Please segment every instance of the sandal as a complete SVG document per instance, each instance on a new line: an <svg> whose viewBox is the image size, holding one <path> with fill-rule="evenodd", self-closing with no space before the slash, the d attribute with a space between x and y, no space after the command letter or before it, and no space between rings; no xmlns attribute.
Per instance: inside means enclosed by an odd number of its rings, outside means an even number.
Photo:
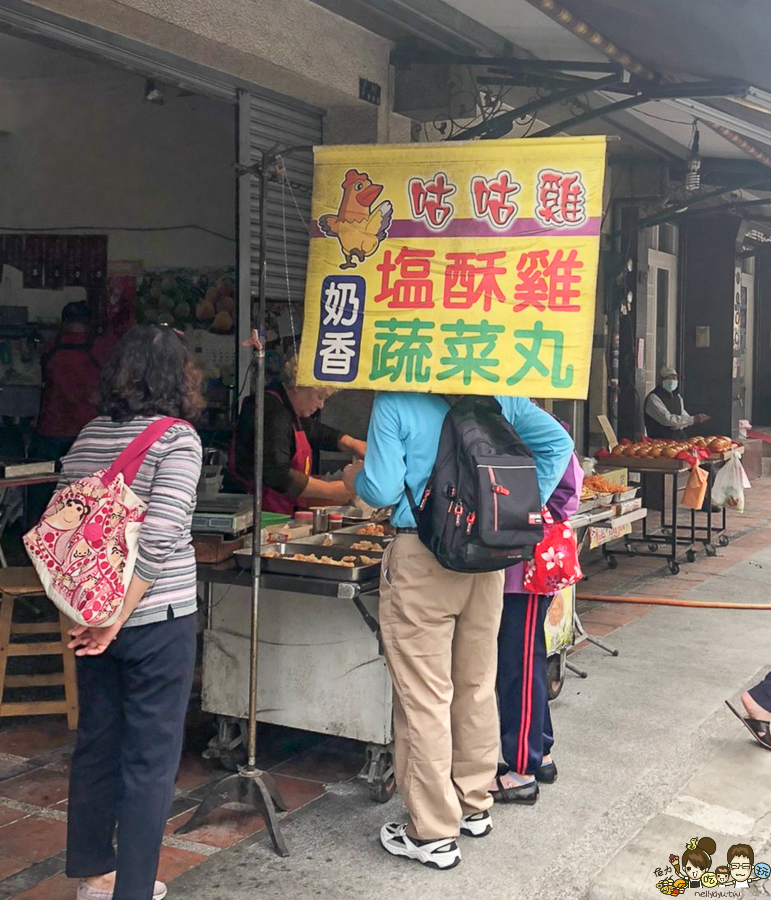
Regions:
<svg viewBox="0 0 771 900"><path fill-rule="evenodd" d="M725 701L728 707L750 732L755 740L766 749L771 750L771 722L758 720L754 718L742 715L738 709L732 705L729 701Z"/></svg>
<svg viewBox="0 0 771 900"><path fill-rule="evenodd" d="M556 765L553 761L546 764L543 764L536 770L535 775L536 780L542 783L551 784L555 782L557 778L558 772Z"/></svg>
<svg viewBox="0 0 771 900"><path fill-rule="evenodd" d="M497 775L495 781L498 789L490 792L493 797L495 802L510 803L515 803L527 805L532 805L536 803L539 795L539 790L538 783L534 781L519 786L507 788L503 786L501 775Z"/></svg>

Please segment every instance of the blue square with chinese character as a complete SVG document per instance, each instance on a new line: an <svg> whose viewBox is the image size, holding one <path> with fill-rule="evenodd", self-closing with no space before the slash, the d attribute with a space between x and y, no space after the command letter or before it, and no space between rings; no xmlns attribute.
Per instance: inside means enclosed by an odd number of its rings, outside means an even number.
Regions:
<svg viewBox="0 0 771 900"><path fill-rule="evenodd" d="M334 275L324 278L321 291L319 328L314 367L314 375L317 380L324 381L351 382L357 377L360 357L366 285L364 277L352 275Z"/></svg>

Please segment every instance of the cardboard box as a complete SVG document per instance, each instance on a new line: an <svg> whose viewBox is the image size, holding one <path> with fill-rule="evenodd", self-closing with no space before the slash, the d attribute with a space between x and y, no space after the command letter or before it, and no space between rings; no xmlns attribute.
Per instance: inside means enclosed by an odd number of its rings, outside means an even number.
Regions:
<svg viewBox="0 0 771 900"><path fill-rule="evenodd" d="M602 476L605 481L612 484L619 484L628 485L628 470L624 467L615 467L615 462L613 467L606 468L602 465L602 461L598 461L598 469L597 474Z"/></svg>

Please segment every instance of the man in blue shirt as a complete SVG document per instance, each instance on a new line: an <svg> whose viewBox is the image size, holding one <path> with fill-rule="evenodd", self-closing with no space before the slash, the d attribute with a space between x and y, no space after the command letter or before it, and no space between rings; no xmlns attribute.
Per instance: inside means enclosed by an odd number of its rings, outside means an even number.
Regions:
<svg viewBox="0 0 771 900"><path fill-rule="evenodd" d="M499 727L495 693L497 638L503 598L503 572L464 574L444 569L417 537L415 520L405 493L405 483L419 503L435 461L440 435L449 404L438 395L394 392L377 395L369 426L363 470L352 467L345 477L364 501L375 507L394 506L391 520L399 532L384 555L380 589L379 619L385 653L393 683L396 781L409 813L408 823L384 825L379 838L387 851L442 870L461 862L456 839L459 833L480 838L492 830L489 787L497 773ZM504 414L534 455L542 503L550 496L566 469L573 447L570 437L554 419L526 398L497 397Z"/></svg>

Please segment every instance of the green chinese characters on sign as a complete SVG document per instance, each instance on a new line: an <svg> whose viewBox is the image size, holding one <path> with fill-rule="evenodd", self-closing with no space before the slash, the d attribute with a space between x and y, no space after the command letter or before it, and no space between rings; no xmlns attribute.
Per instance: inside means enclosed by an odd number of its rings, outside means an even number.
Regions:
<svg viewBox="0 0 771 900"><path fill-rule="evenodd" d="M518 383L533 370L543 377L549 377L551 385L556 388L568 388L573 384L574 368L572 364L566 365L563 372L564 332L557 330L545 330L542 321L537 321L531 329L516 329L513 336L529 342L529 345L521 342L516 342L513 347L522 358L523 362L519 369L507 380L507 384L514 385ZM544 360L549 358L549 344L553 345L551 369Z"/></svg>
<svg viewBox="0 0 771 900"><path fill-rule="evenodd" d="M477 376L494 383L499 381L499 375L490 370L500 365L499 359L490 357L495 349L498 335L506 330L503 325L492 325L485 319L476 324L468 323L459 318L455 323L443 324L440 330L448 335L443 339L449 355L440 358L440 363L448 367L436 374L437 380L445 380L458 375L462 375L463 385L471 386L473 377Z"/></svg>
<svg viewBox="0 0 771 900"><path fill-rule="evenodd" d="M414 319L405 321L392 318L375 322L375 341L370 377L373 381L388 377L393 383L403 377L406 382L426 383L430 377L430 368L427 364L432 355L430 347L433 337L429 332L435 328L435 323Z"/></svg>

